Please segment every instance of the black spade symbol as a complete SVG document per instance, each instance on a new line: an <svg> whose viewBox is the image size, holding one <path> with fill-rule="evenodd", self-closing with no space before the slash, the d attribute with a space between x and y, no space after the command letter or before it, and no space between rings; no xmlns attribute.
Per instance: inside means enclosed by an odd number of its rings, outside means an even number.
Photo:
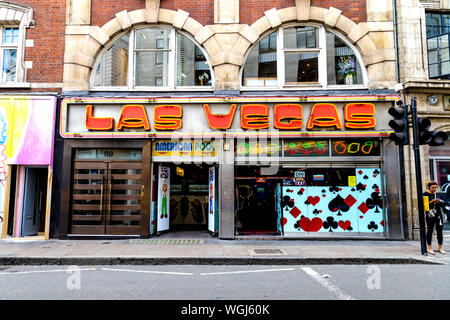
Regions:
<svg viewBox="0 0 450 320"><path fill-rule="evenodd" d="M375 214L381 212L377 209L381 208L381 209L383 208L383 204L382 199L378 193L377 192L373 192L371 195L371 198L369 198L366 200L366 204L369 209L371 209L376 208Z"/></svg>
<svg viewBox="0 0 450 320"><path fill-rule="evenodd" d="M338 192L339 190L340 189L336 186L331 186L329 189L330 192Z"/></svg>
<svg viewBox="0 0 450 320"><path fill-rule="evenodd" d="M368 226L369 227L367 228L373 232L377 229L378 229L378 225L374 223L376 222L373 221L372 220Z"/></svg>
<svg viewBox="0 0 450 320"><path fill-rule="evenodd" d="M350 207L339 194L337 197L330 201L328 207L330 211L335 212L337 211L339 213L336 215L340 216L341 214L341 212L345 212L349 211Z"/></svg>
<svg viewBox="0 0 450 320"><path fill-rule="evenodd" d="M348 231L352 231L353 229L350 225L347 229Z"/></svg>
<svg viewBox="0 0 450 320"><path fill-rule="evenodd" d="M321 190L322 193L326 193L326 190L324 189Z"/></svg>
<svg viewBox="0 0 450 320"><path fill-rule="evenodd" d="M365 175L364 174L363 179L367 180L369 178L367 177L369 176Z"/></svg>
<svg viewBox="0 0 450 320"><path fill-rule="evenodd" d="M289 206L291 208L293 208L295 204L293 199L292 199L288 196L284 196L281 201L281 206L282 208L286 207L286 210L289 210Z"/></svg>
<svg viewBox="0 0 450 320"><path fill-rule="evenodd" d="M314 214L316 215L320 213L318 209L314 209L313 211L313 215Z"/></svg>
<svg viewBox="0 0 450 320"><path fill-rule="evenodd" d="M357 191L361 192L365 190L366 188L361 182L357 184L356 189Z"/></svg>
<svg viewBox="0 0 450 320"><path fill-rule="evenodd" d="M329 229L329 232L332 232L332 229L336 229L338 226L338 222L334 221L334 218L330 216L329 218L328 216L325 222L323 222L323 225L324 229Z"/></svg>
<svg viewBox="0 0 450 320"><path fill-rule="evenodd" d="M354 188L352 188L351 191L353 192L357 189Z"/></svg>

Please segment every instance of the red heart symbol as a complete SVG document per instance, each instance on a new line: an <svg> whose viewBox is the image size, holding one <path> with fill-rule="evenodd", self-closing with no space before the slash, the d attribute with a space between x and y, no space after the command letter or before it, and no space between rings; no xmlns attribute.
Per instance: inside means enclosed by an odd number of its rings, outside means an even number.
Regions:
<svg viewBox="0 0 450 320"><path fill-rule="evenodd" d="M326 197L325 193L324 195L323 193L322 197Z"/></svg>
<svg viewBox="0 0 450 320"><path fill-rule="evenodd" d="M348 229L349 226L350 228L351 222L348 220L344 221L339 221L338 225L339 223L339 225L344 231Z"/></svg>
<svg viewBox="0 0 450 320"><path fill-rule="evenodd" d="M299 220L299 224L301 228L305 231L317 232L318 231L321 229L323 223L321 219L317 217L316 217L311 220L309 218L302 216L303 217Z"/></svg>
<svg viewBox="0 0 450 320"><path fill-rule="evenodd" d="M376 177L378 175L373 175L373 177Z"/></svg>
<svg viewBox="0 0 450 320"><path fill-rule="evenodd" d="M364 217L362 216L358 216L362 219Z"/></svg>
<svg viewBox="0 0 450 320"><path fill-rule="evenodd" d="M283 226L287 223L287 219L285 218L281 218L280 220L280 224Z"/></svg>
<svg viewBox="0 0 450 320"><path fill-rule="evenodd" d="M320 197L318 196L314 196L316 197L309 196L307 199L309 203L313 205L314 206L320 201Z"/></svg>
<svg viewBox="0 0 450 320"><path fill-rule="evenodd" d="M342 191L342 188L337 189L340 191Z"/></svg>

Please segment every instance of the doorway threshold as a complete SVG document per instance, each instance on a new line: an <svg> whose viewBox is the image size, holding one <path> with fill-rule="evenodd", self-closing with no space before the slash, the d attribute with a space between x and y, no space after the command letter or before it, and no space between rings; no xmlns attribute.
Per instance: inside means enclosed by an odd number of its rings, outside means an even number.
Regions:
<svg viewBox="0 0 450 320"><path fill-rule="evenodd" d="M23 237L8 237L0 240L9 241L43 241L48 240L44 237L46 236L27 236Z"/></svg>
<svg viewBox="0 0 450 320"><path fill-rule="evenodd" d="M68 240L120 240L135 239L139 239L142 237L139 235L107 235L87 234L68 234L67 237Z"/></svg>
<svg viewBox="0 0 450 320"><path fill-rule="evenodd" d="M236 240L283 240L285 239L284 236L280 235L237 235L233 238Z"/></svg>

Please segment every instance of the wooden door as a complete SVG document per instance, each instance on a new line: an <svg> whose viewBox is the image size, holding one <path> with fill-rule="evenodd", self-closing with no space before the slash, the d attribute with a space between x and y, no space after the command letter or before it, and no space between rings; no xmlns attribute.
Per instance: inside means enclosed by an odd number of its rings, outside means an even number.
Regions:
<svg viewBox="0 0 450 320"><path fill-rule="evenodd" d="M141 222L142 174L142 164L141 160L106 161L74 160L73 175L71 221L71 234L97 234L120 235L139 235Z"/></svg>

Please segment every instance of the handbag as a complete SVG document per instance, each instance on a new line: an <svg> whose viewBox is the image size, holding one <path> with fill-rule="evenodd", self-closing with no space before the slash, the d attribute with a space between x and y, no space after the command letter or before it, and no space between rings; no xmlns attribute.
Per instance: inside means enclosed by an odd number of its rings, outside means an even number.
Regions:
<svg viewBox="0 0 450 320"><path fill-rule="evenodd" d="M428 211L426 212L428 213L426 213L429 219L430 218L435 218L437 214L437 210L436 209L432 209Z"/></svg>
<svg viewBox="0 0 450 320"><path fill-rule="evenodd" d="M434 209L430 209L430 210L426 212L427 217L430 218L435 218L438 214L438 212L436 208L436 204L435 203L435 207ZM436 194L434 194L435 196L434 201L436 198Z"/></svg>

